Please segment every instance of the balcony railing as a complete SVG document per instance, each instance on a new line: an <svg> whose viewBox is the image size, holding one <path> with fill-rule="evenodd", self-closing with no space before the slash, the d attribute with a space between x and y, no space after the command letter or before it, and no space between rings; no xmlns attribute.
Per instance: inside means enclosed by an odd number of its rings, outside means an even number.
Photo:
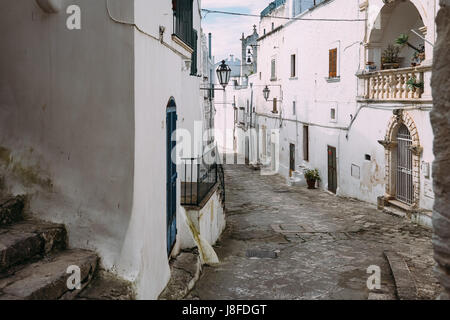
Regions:
<svg viewBox="0 0 450 320"><path fill-rule="evenodd" d="M211 150L210 152L199 158L190 158L182 159L181 196L181 205L188 206L199 206L208 195L210 192L216 185L218 181L218 167L216 159L217 150Z"/></svg>
<svg viewBox="0 0 450 320"><path fill-rule="evenodd" d="M395 69L363 73L357 75L360 81L359 86L360 93L358 98L368 100L406 101L415 100L431 100L431 89L429 85L431 74L431 66L420 66L416 67ZM411 81L417 85L415 86L411 85Z"/></svg>

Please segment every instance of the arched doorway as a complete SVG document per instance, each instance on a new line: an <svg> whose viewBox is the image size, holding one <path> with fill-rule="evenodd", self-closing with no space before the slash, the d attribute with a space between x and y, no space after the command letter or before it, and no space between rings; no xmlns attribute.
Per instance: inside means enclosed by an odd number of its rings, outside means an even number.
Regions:
<svg viewBox="0 0 450 320"><path fill-rule="evenodd" d="M386 188L385 199L389 201L392 200L397 200L413 208L418 208L420 204L420 162L423 149L420 145L419 133L415 123L409 112L402 110L395 110L396 115L392 117L388 125L388 129L384 140L380 140L379 143L384 146L386 159L385 163L386 167Z"/></svg>
<svg viewBox="0 0 450 320"><path fill-rule="evenodd" d="M407 127L402 123L398 129L396 140L397 142L397 150L396 173L396 199L408 205L412 205L414 201L413 167L413 157L411 149L410 150L413 141L410 133Z"/></svg>
<svg viewBox="0 0 450 320"><path fill-rule="evenodd" d="M177 232L176 221L177 203L176 199L177 195L176 188L177 190L177 171L176 164L172 158L172 152L176 145L176 141L171 138L176 129L177 116L175 99L171 98L167 106L166 115L166 166L167 174L166 197L167 234L167 253L170 254L175 244Z"/></svg>

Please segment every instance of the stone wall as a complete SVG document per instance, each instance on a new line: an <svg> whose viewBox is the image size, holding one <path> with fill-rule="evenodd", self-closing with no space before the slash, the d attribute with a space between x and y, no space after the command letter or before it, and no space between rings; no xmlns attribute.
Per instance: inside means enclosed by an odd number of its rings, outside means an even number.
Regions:
<svg viewBox="0 0 450 320"><path fill-rule="evenodd" d="M441 7L437 17L438 38L434 48L434 66L432 83L435 106L431 116L431 120L435 136L434 145L434 150L436 158L434 164L434 186L436 197L433 216L434 234L434 242L435 258L438 264L437 270L439 279L445 290L441 297L444 299L450 299L450 194L449 190L450 186L450 141L449 137L450 133L450 56L449 52L450 44L450 0L440 0Z"/></svg>

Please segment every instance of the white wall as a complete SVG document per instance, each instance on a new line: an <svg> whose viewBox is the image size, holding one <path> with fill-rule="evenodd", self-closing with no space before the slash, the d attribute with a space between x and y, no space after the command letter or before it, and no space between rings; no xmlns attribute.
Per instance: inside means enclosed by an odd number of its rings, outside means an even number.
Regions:
<svg viewBox="0 0 450 320"><path fill-rule="evenodd" d="M327 146L337 147L338 179L338 194L376 203L377 197L385 194L385 150L377 141L383 140L394 108L411 107L411 104L387 104L381 111L376 104L366 108L366 104L357 102L357 93L358 81L355 73L363 69L366 61L364 42L370 33L363 21L355 21L366 17L366 11L360 11L360 3L341 0L327 1L314 9L297 16L297 18L314 19L332 18L354 20L350 22L324 21L291 21L286 23L283 28L259 41L258 76L255 82L255 95L259 127L265 125L269 129L280 129L280 163L279 172L287 177L289 173L289 144L296 144L296 167L299 172L304 167L319 169L322 179L322 187L326 189L328 183ZM432 135L427 108L431 106L427 103L424 110L411 111L417 126L424 151L421 161L432 161ZM433 18L435 1L427 1L419 5L421 14L427 17L424 22L428 28L427 39L433 40L434 27ZM328 58L329 50L334 48L338 49L338 64L337 71L339 79L328 80L329 63ZM421 176L421 208L430 209L434 200L425 195L425 190L431 185L431 181ZM303 161L303 125L308 125L310 138L310 158L308 162ZM375 1L369 1L369 25L376 19L382 7ZM294 79L290 77L290 57L293 53L297 56L297 75ZM277 78L274 82L270 80L271 61L274 57L277 62ZM268 84L271 91L268 103L263 99L262 89ZM358 179L351 175L352 165L359 167L360 174ZM278 114L272 114L274 96L278 99ZM270 18L263 18L259 28L267 28ZM336 111L336 119L331 119L330 112L333 107ZM296 113L293 112L293 101L296 101ZM365 160L365 154L372 156L370 161ZM427 53L427 59L432 59L432 54ZM430 85L425 82L426 92ZM357 117L353 124L349 127L354 117ZM358 113L360 106L364 108Z"/></svg>
<svg viewBox="0 0 450 320"><path fill-rule="evenodd" d="M104 265L111 268L116 264L125 235L133 204L134 110L133 29L112 22L106 11L104 1L77 0L70 3L79 5L82 10L82 30L71 31L67 30L65 9L56 14L45 14L34 1L2 1L0 7L1 17L0 21L2 45L0 56L0 126L1 130L0 145L11 150L14 160L8 169L11 192L32 194L31 203L33 211L42 218L67 223L72 246L96 249L101 255ZM130 1L109 1L124 20L133 14L133 7Z"/></svg>
<svg viewBox="0 0 450 320"><path fill-rule="evenodd" d="M0 55L0 144L2 157L10 152L15 161L6 168L6 161L0 164L13 192L33 194L31 209L41 218L67 224L71 246L92 249L99 253L104 267L127 279L135 282L139 299L155 299L164 288L170 276L166 246L166 107L171 96L177 101L178 127L193 131L195 120L201 121L202 94L199 90L200 78L190 76L186 63L191 58L189 52L172 41L172 5L170 1L122 0L95 1L75 0L69 4L79 4L82 15L82 30L67 31L65 8L69 3L62 0L64 10L56 14L46 14L32 1L4 1L0 4L2 51ZM194 27L200 33L200 16L198 2L194 1ZM165 26L164 45L159 42L159 26Z"/></svg>

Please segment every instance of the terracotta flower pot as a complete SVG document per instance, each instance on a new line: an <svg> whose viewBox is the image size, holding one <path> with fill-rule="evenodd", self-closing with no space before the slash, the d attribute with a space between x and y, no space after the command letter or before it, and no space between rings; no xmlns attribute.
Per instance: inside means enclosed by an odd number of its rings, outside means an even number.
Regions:
<svg viewBox="0 0 450 320"><path fill-rule="evenodd" d="M308 189L315 189L316 181L317 180L309 180L308 178L307 182L308 186Z"/></svg>

